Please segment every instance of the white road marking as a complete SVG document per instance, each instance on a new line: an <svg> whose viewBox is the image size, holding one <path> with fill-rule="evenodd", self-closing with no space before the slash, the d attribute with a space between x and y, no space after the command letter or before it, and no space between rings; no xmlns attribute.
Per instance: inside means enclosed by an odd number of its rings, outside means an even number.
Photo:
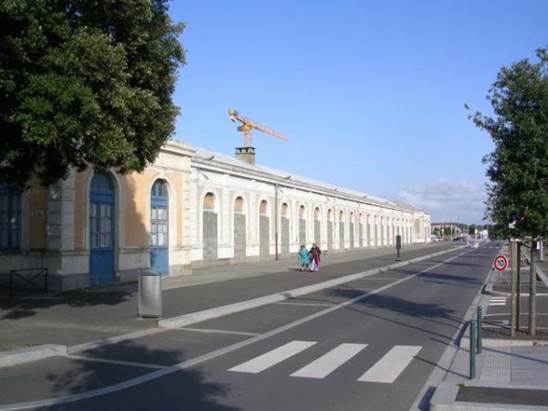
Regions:
<svg viewBox="0 0 548 411"><path fill-rule="evenodd" d="M256 333L247 332L239 331L227 330L211 329L207 329L195 328L184 327L180 328L175 328L171 330L189 331L194 332L210 333L229 334L235 335L252 336L256 336L260 334Z"/></svg>
<svg viewBox="0 0 548 411"><path fill-rule="evenodd" d="M289 302L278 302L274 304L281 305L285 305L304 306L309 306L328 307L332 307L336 304L330 303L309 303Z"/></svg>
<svg viewBox="0 0 548 411"><path fill-rule="evenodd" d="M155 380L162 377L182 370L191 368L205 362L219 357L299 326L331 313L339 309L371 297L395 286L415 278L440 266L474 251L469 249L461 253L429 267L421 271L373 290L369 293L361 295L334 306L292 322L254 337L230 345L179 363L172 366L118 383L84 392L62 396L32 401L0 405L0 411L12 411L30 408L36 408L69 403L101 396L120 391ZM89 344L84 344L80 347L88 345L92 348L98 344L104 344L105 339ZM155 334L167 330L153 329ZM456 250L452 249L438 253L441 254ZM125 339L129 336L119 336Z"/></svg>
<svg viewBox="0 0 548 411"><path fill-rule="evenodd" d="M358 381L369 382L392 383L409 364L417 353L421 350L422 346L400 346L398 345L394 347L386 354L372 367L358 379Z"/></svg>
<svg viewBox="0 0 548 411"><path fill-rule="evenodd" d="M65 357L72 359L93 362L105 363L109 364L131 366L136 367L158 369L163 369L167 367L165 366L154 364L144 363L123 361L106 359L94 357L78 356L69 354Z"/></svg>
<svg viewBox="0 0 548 411"><path fill-rule="evenodd" d="M504 306L507 304L505 303L501 303L497 302L495 303L488 303L488 306Z"/></svg>
<svg viewBox="0 0 548 411"><path fill-rule="evenodd" d="M228 371L251 373L258 373L267 369L301 352L307 349L318 342L294 340L284 345L246 362L229 369Z"/></svg>
<svg viewBox="0 0 548 411"><path fill-rule="evenodd" d="M296 377L311 378L322 379L356 355L362 350L367 347L367 344L359 344L343 343L316 360L290 375Z"/></svg>

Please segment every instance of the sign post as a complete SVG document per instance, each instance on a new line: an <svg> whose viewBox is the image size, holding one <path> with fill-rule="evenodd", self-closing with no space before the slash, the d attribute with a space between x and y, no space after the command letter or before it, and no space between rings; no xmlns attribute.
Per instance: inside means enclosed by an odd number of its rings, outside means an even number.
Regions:
<svg viewBox="0 0 548 411"><path fill-rule="evenodd" d="M517 317L517 299L516 297L517 289L517 242L515 239L512 239L510 245L511 243L511 261L512 265L511 284L511 337L514 337L516 332L517 326L516 315Z"/></svg>

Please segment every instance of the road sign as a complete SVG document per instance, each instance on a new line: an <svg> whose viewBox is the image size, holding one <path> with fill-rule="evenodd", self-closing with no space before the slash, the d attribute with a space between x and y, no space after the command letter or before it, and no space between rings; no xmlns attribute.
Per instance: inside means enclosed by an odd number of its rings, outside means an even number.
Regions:
<svg viewBox="0 0 548 411"><path fill-rule="evenodd" d="M505 271L508 267L509 266L509 262L507 257L503 255L498 255L494 260L493 265L494 269L500 272L501 272Z"/></svg>

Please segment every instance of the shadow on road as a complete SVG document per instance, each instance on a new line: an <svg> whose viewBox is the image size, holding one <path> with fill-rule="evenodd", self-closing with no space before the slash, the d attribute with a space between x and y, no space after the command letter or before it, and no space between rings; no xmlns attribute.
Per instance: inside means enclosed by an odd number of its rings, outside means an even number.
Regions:
<svg viewBox="0 0 548 411"><path fill-rule="evenodd" d="M161 368L157 370L121 365L108 364L84 360L76 360L72 368L61 373L47 375L47 379L55 396L59 397L91 391L123 382L129 382L130 386L125 389L78 401L42 408L49 410L158 410L172 410L237 411L237 408L222 405L220 401L228 392L228 388L220 384L206 381L204 374L199 368L181 369ZM115 351L126 353L125 357L130 357L136 362L174 365L184 361L184 350L152 349L144 345L130 341L116 344ZM106 346L87 352L95 358L108 358L112 356L113 346ZM134 385L130 383L135 379L144 376L158 376L148 381Z"/></svg>

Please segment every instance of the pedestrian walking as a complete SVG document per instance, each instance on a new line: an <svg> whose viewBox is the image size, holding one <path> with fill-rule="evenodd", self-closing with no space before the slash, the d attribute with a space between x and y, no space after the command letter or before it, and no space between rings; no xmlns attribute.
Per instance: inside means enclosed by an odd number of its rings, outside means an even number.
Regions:
<svg viewBox="0 0 548 411"><path fill-rule="evenodd" d="M311 271L319 271L320 267L320 262L321 250L317 245L316 243L313 243L312 247L309 252L310 257L311 261L310 268Z"/></svg>
<svg viewBox="0 0 548 411"><path fill-rule="evenodd" d="M299 263L299 270L302 271L307 271L309 270L310 260L309 251L306 249L305 245L301 245L298 253Z"/></svg>

